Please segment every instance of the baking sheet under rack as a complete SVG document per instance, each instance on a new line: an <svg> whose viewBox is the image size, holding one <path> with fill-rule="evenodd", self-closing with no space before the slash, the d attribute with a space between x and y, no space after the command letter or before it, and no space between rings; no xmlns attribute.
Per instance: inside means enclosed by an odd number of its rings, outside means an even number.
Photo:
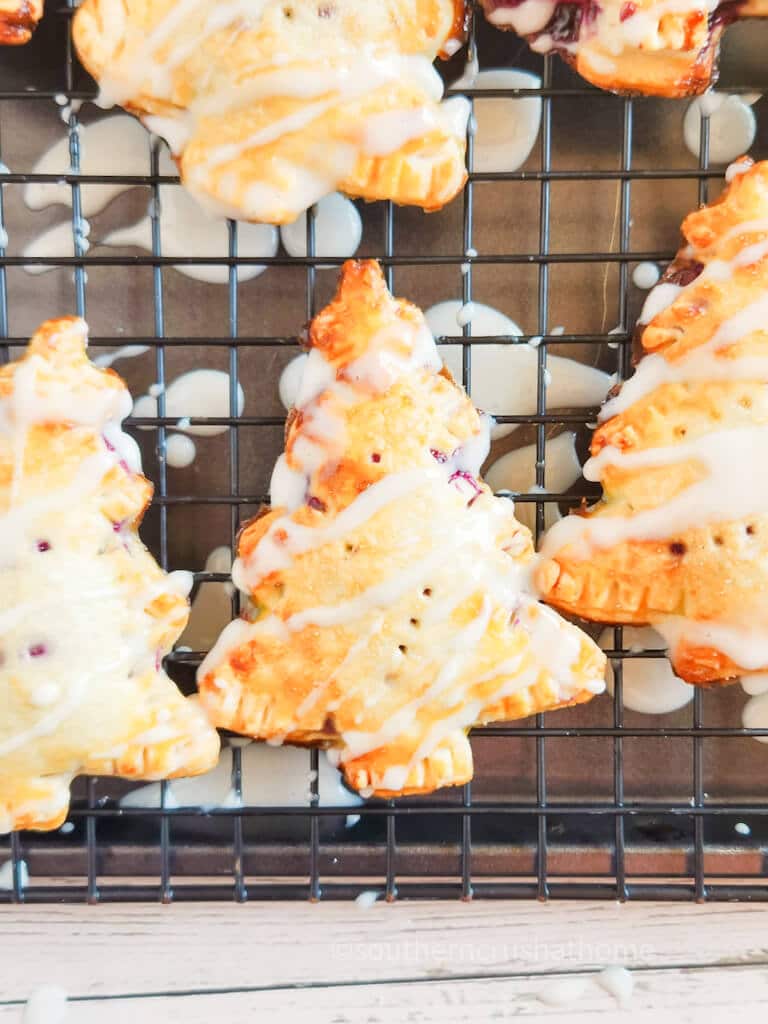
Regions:
<svg viewBox="0 0 768 1024"><path fill-rule="evenodd" d="M584 706L473 732L477 776L471 785L429 797L370 802L360 807L248 807L213 810L125 809L116 800L127 785L113 780L78 780L67 832L20 834L4 841L10 863L0 901L306 898L350 897L371 888L388 897L766 899L765 851L768 840L767 749L740 727L744 695L734 687L697 692L692 705L666 716L642 716L603 696ZM387 204L359 205L365 223L360 254L382 259L393 289L425 308L445 298L489 303L511 317L525 332L514 344L543 335L538 351L538 414L500 418L520 425L495 451L535 442L538 484L545 483L545 439L565 429L575 430L583 457L595 409L546 411L544 377L548 355L569 355L625 378L630 364L631 329L644 295L631 284L637 262L668 260L677 248L681 219L722 185L722 167L709 167L706 126L698 162L682 145L684 102L610 97L587 86L558 60L538 58L513 36L502 36L478 18L471 41L483 67L524 67L542 76L540 140L522 169L505 173L472 173L465 193L443 212L431 216ZM156 229L152 253L98 247L66 259L50 254L48 274L31 277L23 268L23 245L62 217L62 208L31 213L21 199L36 158L63 136L77 168L79 127L104 115L89 104L62 117L55 98L88 100L96 91L72 55L70 4L51 4L31 45L0 54L0 165L0 223L10 238L0 257L0 350L7 359L44 317L76 312L88 316L94 352L128 344L148 345L147 355L118 364L135 395L201 365L230 372L233 410L239 381L246 392L245 412L218 420L226 432L204 441L204 452L188 470L168 468L164 408L136 432L156 495L142 534L164 567L195 569L197 585L224 579L204 571L206 556L215 545L232 545L239 524L264 500L272 463L281 449L284 415L276 391L280 371L295 353L299 327L332 295L338 260L276 255L259 278L238 283L237 226L229 226L229 252L216 256L229 270L228 285L201 284L176 271ZM759 90L764 81L768 25L753 23L729 29L721 83L732 91ZM94 222L94 237L137 219L162 184L180 187L158 173L158 153L148 147L146 172ZM500 339L458 331L448 342L463 345L463 383L472 390L472 353ZM658 657L660 652L628 650L619 628L608 643L620 691L623 664L630 658ZM175 652L168 661L172 676L189 689L202 652ZM588 491L582 481L567 493L535 495L539 529L547 502L573 507ZM768 101L759 100L754 157L768 157ZM84 189L112 178L64 175L72 193L74 229ZM457 77L466 57L459 53L446 68L449 81ZM241 751L234 750L233 783L240 788ZM317 769L318 754L307 751L307 771Z"/></svg>

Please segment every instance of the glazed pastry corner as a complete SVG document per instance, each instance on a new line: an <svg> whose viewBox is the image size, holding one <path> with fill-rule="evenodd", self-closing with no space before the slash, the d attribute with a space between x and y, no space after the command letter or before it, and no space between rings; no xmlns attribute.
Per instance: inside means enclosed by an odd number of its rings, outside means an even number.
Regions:
<svg viewBox="0 0 768 1024"><path fill-rule="evenodd" d="M162 669L162 659L179 636L188 618L189 573L164 574L138 538L137 529L153 489L140 472L138 448L119 426L131 407L130 395L116 373L95 368L86 357L87 327L81 319L67 318L43 323L21 359L0 368L0 696L4 707L0 727L0 830L57 828L67 814L71 778L82 773L153 779L203 772L217 763L218 737L195 702L184 699Z"/></svg>

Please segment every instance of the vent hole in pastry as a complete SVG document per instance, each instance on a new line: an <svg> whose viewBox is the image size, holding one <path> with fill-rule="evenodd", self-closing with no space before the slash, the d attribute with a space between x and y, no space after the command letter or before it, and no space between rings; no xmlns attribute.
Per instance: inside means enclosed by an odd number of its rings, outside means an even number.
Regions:
<svg viewBox="0 0 768 1024"><path fill-rule="evenodd" d="M748 410L752 408L752 401L749 396L745 395L739 399L739 405L743 408Z"/></svg>
<svg viewBox="0 0 768 1024"><path fill-rule="evenodd" d="M49 551L51 548L51 544L46 540L39 540L37 543L37 551L43 553Z"/></svg>
<svg viewBox="0 0 768 1024"><path fill-rule="evenodd" d="M399 650L401 654L405 655L408 653L408 649L406 645L402 644L398 645L398 650Z"/></svg>
<svg viewBox="0 0 768 1024"><path fill-rule="evenodd" d="M356 546L351 542L345 542L345 551L348 553L352 553L357 550Z"/></svg>
<svg viewBox="0 0 768 1024"><path fill-rule="evenodd" d="M326 504L320 499L312 495L307 502L308 506L313 509L322 512L326 512Z"/></svg>
<svg viewBox="0 0 768 1024"><path fill-rule="evenodd" d="M418 628L420 625L420 620L417 618L412 617L410 620L410 624L415 627Z"/></svg>
<svg viewBox="0 0 768 1024"><path fill-rule="evenodd" d="M30 657L37 658L47 654L47 648L45 644L41 643L31 645L28 649L28 653Z"/></svg>
<svg viewBox="0 0 768 1024"><path fill-rule="evenodd" d="M683 426L678 426L675 431L676 435L679 437L685 437L687 433L687 428Z"/></svg>
<svg viewBox="0 0 768 1024"><path fill-rule="evenodd" d="M687 550L686 545L682 542L673 542L669 545L669 549L672 554L679 556L681 556L685 554Z"/></svg>
<svg viewBox="0 0 768 1024"><path fill-rule="evenodd" d="M377 464L381 462L381 454L376 452L374 452L371 456L371 461Z"/></svg>
<svg viewBox="0 0 768 1024"><path fill-rule="evenodd" d="M720 535L714 535L713 540L714 544L718 546L722 546L724 542L723 537Z"/></svg>
<svg viewBox="0 0 768 1024"><path fill-rule="evenodd" d="M757 532L755 527L754 524L748 524L746 527L746 532L749 536L753 535Z"/></svg>
<svg viewBox="0 0 768 1024"><path fill-rule="evenodd" d="M429 598L431 597L433 592L431 587L427 587L423 589L422 593L424 597Z"/></svg>
<svg viewBox="0 0 768 1024"><path fill-rule="evenodd" d="M292 19L294 15L294 11L292 7L286 5L283 9L284 18L288 19Z"/></svg>

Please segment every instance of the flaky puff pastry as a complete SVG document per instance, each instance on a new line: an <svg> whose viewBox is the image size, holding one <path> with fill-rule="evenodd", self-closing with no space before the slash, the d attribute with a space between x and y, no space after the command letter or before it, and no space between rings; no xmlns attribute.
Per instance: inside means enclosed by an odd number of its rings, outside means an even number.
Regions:
<svg viewBox="0 0 768 1024"><path fill-rule="evenodd" d="M687 217L682 227L687 244L647 300L640 322L642 357L634 375L605 406L584 475L603 484L604 499L581 515L573 515L555 525L546 538L536 578L544 598L555 606L587 618L616 623L652 623L667 639L676 673L691 683L710 683L768 669L768 488L763 468L768 439L768 161L754 165L746 158L729 168L730 183L719 200Z"/></svg>
<svg viewBox="0 0 768 1024"><path fill-rule="evenodd" d="M28 42L43 12L43 0L0 0L0 45L19 45Z"/></svg>
<svg viewBox="0 0 768 1024"><path fill-rule="evenodd" d="M202 772L216 764L219 739L195 701L185 700L161 668L162 659L180 634L188 618L189 574L164 574L138 538L137 528L151 495L151 485L139 472L138 449L119 425L132 406L126 387L116 373L95 368L86 357L87 326L81 319L67 318L44 323L19 361L0 368L0 830L56 828L67 814L70 782L76 774L117 775L139 779L158 779Z"/></svg>
<svg viewBox="0 0 768 1024"><path fill-rule="evenodd" d="M726 26L739 18L768 16L768 0L639 0L481 0L488 19L500 28L511 28L526 37L532 49L542 53L557 52L585 79L603 89L617 92L676 97L698 94L706 90L717 78L717 62L720 39Z"/></svg>
<svg viewBox="0 0 768 1024"><path fill-rule="evenodd" d="M310 353L271 486L272 508L243 529L233 579L251 600L246 617L228 627L198 673L201 699L215 724L261 739L330 747L353 788L382 796L424 792L465 782L472 777L472 755L466 732L472 724L513 718L584 701L603 689L604 656L585 635L525 593L532 552L530 532L516 521L511 501L495 497L477 475L488 450L488 426L442 366L421 311L389 294L378 263L346 263L335 300L311 323L307 339Z"/></svg>
<svg viewBox="0 0 768 1024"><path fill-rule="evenodd" d="M201 204L217 215L278 224L292 222L311 204L335 189L371 200L384 198L434 211L452 199L465 183L465 133L469 104L462 96L440 103L444 88L432 62L444 46L458 47L464 0L329 0L242 0L232 3L185 0L85 0L74 19L74 37L80 58L100 84L102 102L118 103L141 117L149 128L167 139L177 159L182 179Z"/></svg>

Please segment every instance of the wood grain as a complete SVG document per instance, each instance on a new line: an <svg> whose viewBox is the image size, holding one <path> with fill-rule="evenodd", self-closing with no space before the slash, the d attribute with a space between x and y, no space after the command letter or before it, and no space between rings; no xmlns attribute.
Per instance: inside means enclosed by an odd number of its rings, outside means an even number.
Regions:
<svg viewBox="0 0 768 1024"><path fill-rule="evenodd" d="M636 971L633 997L622 1011L615 998L596 983L594 975L585 977L583 990L563 1005L553 1006L544 1001L559 993L563 975L531 976L462 981L436 980L405 983L351 985L338 987L280 989L261 992L70 1002L67 1024L134 1024L139 1015L144 1023L164 1021L168 1024L205 1024L222 1019L231 1024L248 1024L267 1019L267 1014L279 1013L292 1024L390 1024L405 1022L445 1024L535 1018L558 1024L581 1021L627 1019L636 1024L674 1024L729 1020L737 997L740 1017L746 1021L763 1019L768 993L768 973L760 966L713 969L699 968ZM19 1006L0 1006L0 1024L19 1020ZM573 985L575 975L567 975L568 984Z"/></svg>
<svg viewBox="0 0 768 1024"><path fill-rule="evenodd" d="M365 911L349 903L212 905L57 907L7 907L0 922L0 1002L22 1001L43 981L61 985L74 997L119 997L191 992L204 994L233 990L287 990L294 986L335 986L386 981L409 985L453 979L452 985L485 985L484 978L542 977L553 972L600 969L611 963L648 969L768 966L768 941L764 907L745 904L701 906L670 904L553 903L548 905L503 902L377 904Z"/></svg>

